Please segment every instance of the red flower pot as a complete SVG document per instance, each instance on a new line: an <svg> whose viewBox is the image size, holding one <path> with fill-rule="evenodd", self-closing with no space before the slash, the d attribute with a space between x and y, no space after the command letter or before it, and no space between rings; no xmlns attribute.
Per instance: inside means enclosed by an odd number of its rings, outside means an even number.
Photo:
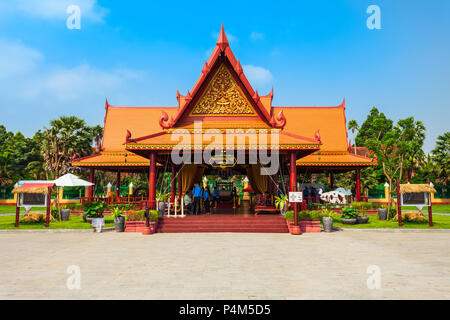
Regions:
<svg viewBox="0 0 450 320"><path fill-rule="evenodd" d="M295 235L300 235L302 234L300 226L296 225L298 226L293 225L289 228L290 234Z"/></svg>
<svg viewBox="0 0 450 320"><path fill-rule="evenodd" d="M152 226L148 227L144 227L142 231L142 234L145 235L149 235L153 234L153 230Z"/></svg>

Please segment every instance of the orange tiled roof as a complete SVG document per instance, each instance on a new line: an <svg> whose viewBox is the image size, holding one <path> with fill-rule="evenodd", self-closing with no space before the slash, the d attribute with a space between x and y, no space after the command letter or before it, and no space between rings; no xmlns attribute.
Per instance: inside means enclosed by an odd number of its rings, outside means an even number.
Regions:
<svg viewBox="0 0 450 320"><path fill-rule="evenodd" d="M361 156L355 155L348 152L335 153L331 152L322 152L320 151L306 156L296 161L297 166L374 166L378 164L375 159L368 158Z"/></svg>
<svg viewBox="0 0 450 320"><path fill-rule="evenodd" d="M305 136L313 136L316 131L319 130L320 138L322 143L321 148L322 151L346 151L348 146L348 140L346 127L345 106L345 99L341 105L334 107L273 107L273 113L283 112L287 120L284 129Z"/></svg>
<svg viewBox="0 0 450 320"><path fill-rule="evenodd" d="M129 141L126 145L126 150L170 150L177 146L180 148L186 147L195 148L200 148L195 139L194 134L201 134L201 139L197 138L201 144L202 149L209 148L209 149L227 147L227 143L226 130L180 130L166 130L146 137L136 138L134 142ZM236 141L233 140L231 146L237 149L264 149L272 147L272 134L278 138L277 144L281 150L300 149L318 150L320 146L320 142L310 138L300 136L286 131L276 130L272 132L264 129L256 129L252 130L235 130ZM241 135L243 140L238 140Z"/></svg>
<svg viewBox="0 0 450 320"><path fill-rule="evenodd" d="M103 153L90 156L75 160L72 163L73 166L80 166L99 167L104 166L108 167L121 166L127 166L131 167L136 166L149 166L150 163L148 159L142 157L130 152L103 152Z"/></svg>

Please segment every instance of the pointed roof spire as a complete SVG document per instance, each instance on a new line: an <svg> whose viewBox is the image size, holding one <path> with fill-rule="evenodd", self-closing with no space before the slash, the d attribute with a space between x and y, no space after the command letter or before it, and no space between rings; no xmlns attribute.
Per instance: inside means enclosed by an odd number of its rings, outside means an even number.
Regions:
<svg viewBox="0 0 450 320"><path fill-rule="evenodd" d="M220 50L223 51L229 46L229 43L224 30L223 24L222 22L221 29L217 42L217 46L219 46Z"/></svg>
<svg viewBox="0 0 450 320"><path fill-rule="evenodd" d="M187 103L191 101L192 99L192 97L190 91L188 91L185 97L185 100Z"/></svg>
<svg viewBox="0 0 450 320"><path fill-rule="evenodd" d="M109 108L109 104L107 99L106 97L105 104L105 109L107 110Z"/></svg>
<svg viewBox="0 0 450 320"><path fill-rule="evenodd" d="M204 66L202 70L203 75L204 74L207 74L210 70L210 68L207 61L206 61Z"/></svg>
<svg viewBox="0 0 450 320"><path fill-rule="evenodd" d="M239 76L243 73L243 69L241 65L239 60L238 60L236 65L235 66L235 70L238 76Z"/></svg>
<svg viewBox="0 0 450 320"><path fill-rule="evenodd" d="M254 101L257 103L259 102L260 98L258 93L257 90L256 90L253 96Z"/></svg>

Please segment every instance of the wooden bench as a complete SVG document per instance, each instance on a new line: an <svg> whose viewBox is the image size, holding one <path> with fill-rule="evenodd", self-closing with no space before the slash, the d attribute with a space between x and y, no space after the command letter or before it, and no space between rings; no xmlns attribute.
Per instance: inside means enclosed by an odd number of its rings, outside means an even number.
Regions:
<svg viewBox="0 0 450 320"><path fill-rule="evenodd" d="M258 215L259 212L267 212L276 213L280 213L280 210L278 208L271 206L264 206L256 205L254 211L255 211L255 215Z"/></svg>

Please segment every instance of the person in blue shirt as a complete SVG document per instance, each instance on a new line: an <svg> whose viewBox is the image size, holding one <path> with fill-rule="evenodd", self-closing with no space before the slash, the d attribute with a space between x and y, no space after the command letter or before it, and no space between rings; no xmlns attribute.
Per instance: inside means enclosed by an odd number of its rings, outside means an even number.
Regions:
<svg viewBox="0 0 450 320"><path fill-rule="evenodd" d="M209 196L209 192L208 188L204 188L202 196L203 196L203 201L204 205L205 213L209 213L210 211L210 205Z"/></svg>
<svg viewBox="0 0 450 320"><path fill-rule="evenodd" d="M193 213L197 215L199 213L200 209L200 203L202 194L202 190L198 183L196 183L194 184L193 193L193 199L194 197L193 206Z"/></svg>
<svg viewBox="0 0 450 320"><path fill-rule="evenodd" d="M308 202L310 198L309 199L310 195L310 191L308 187L305 187L304 191L303 189L303 199L307 201Z"/></svg>
<svg viewBox="0 0 450 320"><path fill-rule="evenodd" d="M214 205L216 208L219 202L219 196L220 198L219 192L217 188L218 187L214 187L213 191L213 195Z"/></svg>

